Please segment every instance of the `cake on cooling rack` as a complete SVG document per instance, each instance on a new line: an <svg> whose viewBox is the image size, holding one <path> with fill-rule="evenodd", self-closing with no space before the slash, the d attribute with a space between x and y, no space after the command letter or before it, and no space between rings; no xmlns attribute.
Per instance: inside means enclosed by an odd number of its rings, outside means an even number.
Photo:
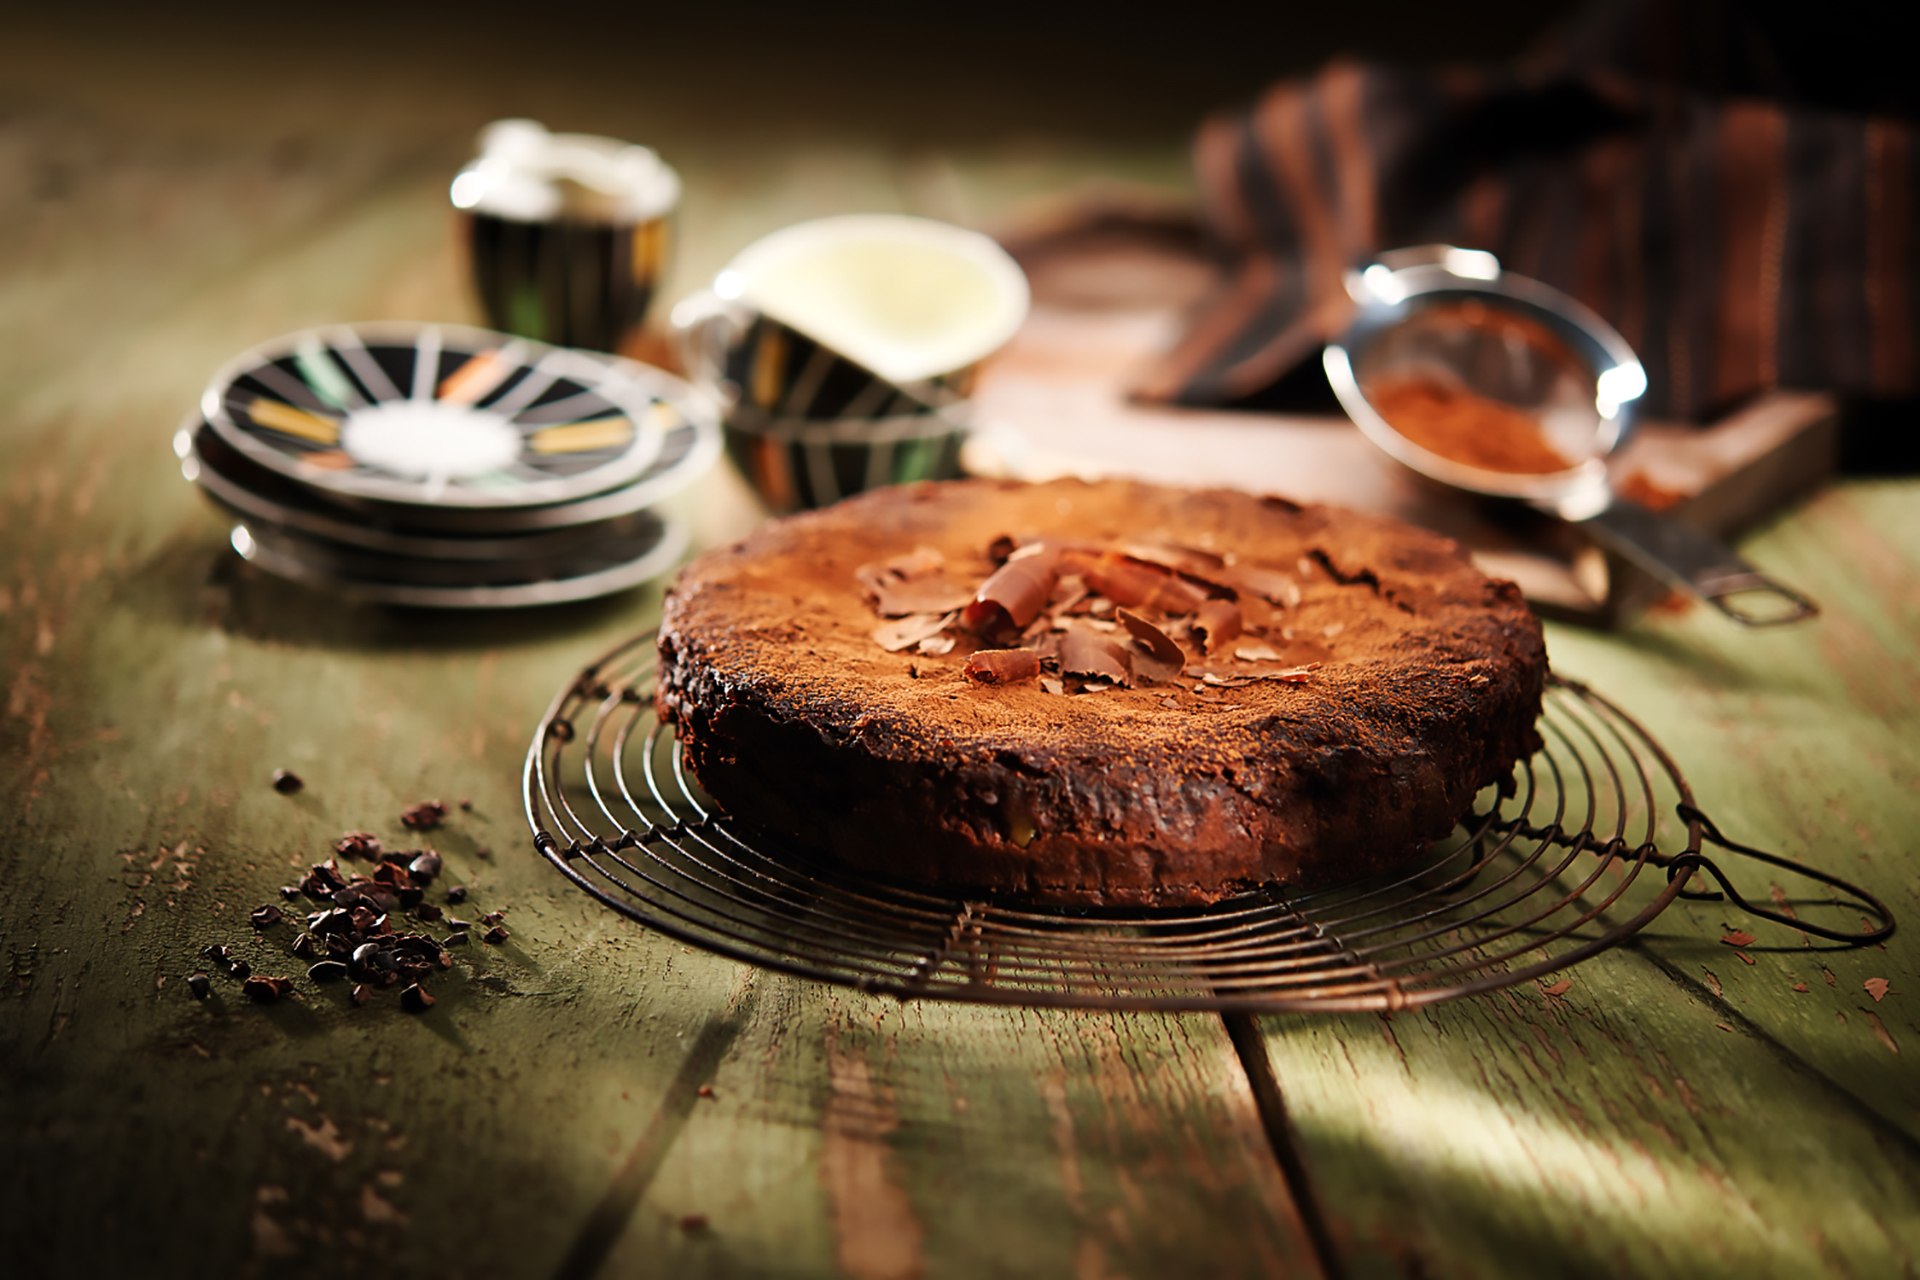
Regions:
<svg viewBox="0 0 1920 1280"><path fill-rule="evenodd" d="M1515 762L1534 751L1546 661L1541 629L1512 584L1486 579L1453 543L1384 518L1226 491L1183 491L1126 482L1022 484L977 481L889 488L779 522L689 565L668 592L659 639L658 712L676 731L692 774L729 814L864 868L968 891L1067 905L1201 904L1266 881L1316 886L1360 878L1410 858L1450 830L1482 787L1509 782Z"/></svg>

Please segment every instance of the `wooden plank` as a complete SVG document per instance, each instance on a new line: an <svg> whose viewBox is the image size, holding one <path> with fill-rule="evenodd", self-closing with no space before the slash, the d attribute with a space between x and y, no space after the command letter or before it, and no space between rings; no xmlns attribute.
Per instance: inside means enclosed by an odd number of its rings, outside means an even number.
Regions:
<svg viewBox="0 0 1920 1280"><path fill-rule="evenodd" d="M500 625L475 644L476 623L325 610L291 588L242 572L198 589L214 630L167 603L194 594L212 547L128 567L144 584L75 615L54 649L74 666L50 673L45 714L16 753L1 873L14 888L0 913L17 988L0 1039L14 1084L5 1128L23 1158L4 1173L7 1196L41 1232L26 1256L84 1271L122 1258L125 1238L152 1240L154 1274L369 1265L429 1273L450 1238L511 1271L540 1270L569 1254L629 1153L679 1095L683 1045L698 1043L737 991L739 970L610 920L527 855L510 788L523 728L580 656L572 625L635 626L634 609ZM1081 1018L892 1007L787 984L715 1082L760 1118L684 1156L718 1182L788 1160L861 1170L898 1159L924 1225L924 1259L984 1259L1015 1238L1048 1275L1075 1222L1088 1239L1072 1256L1151 1260L1199 1250L1229 1273L1257 1273L1292 1240L1284 1200L1217 1025L1208 1020ZM180 988L207 942L239 944L260 972L292 973L283 943L250 944L243 914L350 826L401 838L393 814L426 794L477 801L432 840L483 906L509 906L513 947L463 958L428 1018L343 1007L337 992L308 991L288 1009L253 1010L224 979L214 1007L201 1009ZM726 1229L746 1259L787 1257L790 1231L843 1221L812 1180L733 1202ZM886 1090L914 1099L882 1133L847 1139L847 1110ZM1003 1234L956 1232L943 1201L990 1206ZM1018 1118L975 1131L938 1088L948 1077L983 1110ZM694 1178L675 1160L657 1183L668 1212L714 1200L681 1199ZM265 785L272 764L295 767L309 788L285 798ZM817 1266L869 1275L868 1261L834 1247ZM1083 1166L1064 1124L1095 1129ZM121 1236L90 1236L84 1224L111 1211ZM1225 1210L1241 1229L1217 1239L1208 1226ZM1075 1169L1084 1208L1064 1219ZM91 1170L82 1188L46 1169ZM1126 1226L1149 1203L1152 1231Z"/></svg>
<svg viewBox="0 0 1920 1280"><path fill-rule="evenodd" d="M783 1270L855 1277L1009 1275L1165 1275L1198 1265L1214 1276L1312 1275L1316 1270L1237 1061L1217 1019L989 1009L893 1002L762 974L750 1020L608 1261L610 1275L660 1267L675 1274L728 1275Z"/></svg>
<svg viewBox="0 0 1920 1280"><path fill-rule="evenodd" d="M98 154L60 209L0 210L36 263L0 309L0 671L0 930L10 991L0 1006L0 1235L22 1274L327 1275L369 1270L459 1276L667 1269L705 1274L1266 1273L1309 1270L1300 1235L1219 1024L1207 1018L1128 1018L894 1005L744 971L609 919L526 853L512 789L524 735L550 692L590 654L653 616L651 593L531 617L437 618L342 606L243 569L221 545L223 528L172 475L164 437L214 364L262 336L335 318L466 315L441 192L473 123L512 108L659 142L690 179L680 286L695 284L749 237L805 213L908 207L989 221L1009 202L1103 167L1174 180L1184 119L1150 143L1078 138L1053 151L1008 137L949 158L853 98L783 115L773 135L682 109L709 72L669 72L611 103L559 75L506 95L489 74L436 83L403 47L341 94L333 67L244 63L219 43L181 63L128 44L78 62L37 44L38 70L8 69L9 93L48 96L66 82L95 118L30 155ZM1736 916L1688 905L1640 947L1578 971L1564 996L1530 991L1396 1020L1268 1021L1269 1046L1323 1200L1362 1272L1471 1275L1696 1271L1897 1273L1915 1252L1912 951L1824 954L1775 929L1742 961L1714 938ZM1731 833L1833 859L1914 918L1917 521L1910 483L1848 486L1748 544L1751 556L1789 581L1817 583L1829 614L1813 629L1750 637L1703 613L1663 618L1614 640L1555 629L1554 658L1645 717ZM475 799L434 841L483 906L508 905L512 943L465 956L427 1017L345 1006L332 988L268 1010L241 1004L229 982L203 1007L180 991L200 945L248 937L243 914L350 825L396 837L399 806L431 794ZM745 518L738 480L719 477L687 503L717 540ZM275 177L258 171L289 137L316 149ZM798 160L768 167L817 130L822 111L841 131ZM264 785L275 764L301 771L310 789L284 798ZM284 935L242 944L263 969L283 965ZM169 92L180 75L234 86L205 96Z"/></svg>
<svg viewBox="0 0 1920 1280"><path fill-rule="evenodd" d="M1481 1277L1555 1275L1897 1275L1913 1265L1920 1243L1915 1214L1920 1158L1910 1140L1879 1125L1753 1031L1726 1020L1724 1009L1680 991L1638 957L1625 954L1583 966L1564 997L1529 989L1388 1019L1264 1020L1268 1048L1333 1230L1358 1274Z"/></svg>
<svg viewBox="0 0 1920 1280"><path fill-rule="evenodd" d="M175 474L165 439L210 368L242 345L305 324L355 317L465 314L441 194L449 158L431 120L371 159L361 151L285 178L284 194L250 173L274 125L254 119L255 137L186 166L123 121L107 132L124 151L83 183L79 227L45 226L60 248L0 313L0 337L28 339L28 354L0 368L0 402L16 410L0 443L0 646L9 685L0 731L0 924L9 988L0 1012L0 1182L6 1255L22 1274L291 1275L379 1272L427 1275L592 1274L669 1257L690 1272L1152 1274L1200 1257L1224 1274L1311 1274L1311 1259L1218 1022L902 1006L745 971L610 918L530 854L514 788L525 737L551 693L590 655L655 616L657 591L531 615L444 617L348 606L258 574L224 548L224 525ZM285 925L256 937L245 917L352 827L401 841L400 808L427 796L474 800L430 839L478 909L507 907L512 941L463 953L422 1018L304 982L292 1002L256 1008L221 974L204 1006L183 988L208 943L232 944L260 973L298 975ZM902 199L870 149L851 147L734 188L721 218L693 230L689 260L718 264L740 239L801 213ZM685 501L708 542L735 535L752 513L737 479L718 475ZM133 276L121 308L83 303L118 273ZM296 770L307 789L284 797L266 785L271 768ZM102 207L116 195L172 211L158 219Z"/></svg>
<svg viewBox="0 0 1920 1280"><path fill-rule="evenodd" d="M1890 903L1904 929L1882 948L1844 950L1751 918L1724 903L1678 903L1632 946L1570 970L1561 995L1537 986L1389 1019L1262 1020L1270 1056L1337 1232L1367 1275L1907 1275L1920 1261L1920 1039L1920 971L1910 935L1920 914L1912 841L1920 826L1920 760L1913 642L1920 550L1910 482L1853 483L1826 492L1743 548L1769 570L1817 584L1827 611L1815 624L1765 633L1741 632L1704 608L1659 616L1615 639L1557 626L1548 636L1555 667L1615 697L1674 754L1704 807L1731 835L1852 878ZM1727 854L1714 856L1763 905L1773 884L1801 899L1809 886ZM1756 937L1739 949L1720 941L1733 928ZM1886 977L1894 992L1877 1001L1865 984ZM1858 917L1817 917L1856 928Z"/></svg>

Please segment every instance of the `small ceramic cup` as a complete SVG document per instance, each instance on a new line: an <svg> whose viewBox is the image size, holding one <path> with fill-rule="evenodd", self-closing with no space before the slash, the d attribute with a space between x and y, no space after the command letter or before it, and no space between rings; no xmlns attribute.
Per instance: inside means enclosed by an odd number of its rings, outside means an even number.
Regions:
<svg viewBox="0 0 1920 1280"><path fill-rule="evenodd" d="M771 508L781 512L820 506L883 484L956 477L968 423L968 397L978 366L1011 337L1026 315L1031 296L1023 272L1000 246L984 235L926 219L892 215L855 215L798 223L755 242L733 259L709 288L676 306L672 318L689 376L723 399L729 453Z"/></svg>
<svg viewBox="0 0 1920 1280"><path fill-rule="evenodd" d="M649 149L593 135L550 133L535 121L514 119L493 122L480 135L481 154L455 177L449 195L462 220L471 275L483 311L491 327L556 345L618 351L641 326L667 265L673 216L681 196L678 176Z"/></svg>

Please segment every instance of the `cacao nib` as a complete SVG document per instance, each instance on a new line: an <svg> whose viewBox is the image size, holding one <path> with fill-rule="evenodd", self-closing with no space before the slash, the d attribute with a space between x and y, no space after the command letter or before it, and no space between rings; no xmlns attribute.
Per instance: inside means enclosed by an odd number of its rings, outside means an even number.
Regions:
<svg viewBox="0 0 1920 1280"><path fill-rule="evenodd" d="M301 891L316 900L328 897L344 887L346 882L340 875L335 862L330 859L322 863L314 864L307 875L300 883Z"/></svg>
<svg viewBox="0 0 1920 1280"><path fill-rule="evenodd" d="M447 815L447 807L438 800L418 802L404 810L400 817L401 824L411 830L429 830L440 826Z"/></svg>
<svg viewBox="0 0 1920 1280"><path fill-rule="evenodd" d="M309 917L309 927L317 934L343 933L353 928L351 917L346 910L337 907Z"/></svg>

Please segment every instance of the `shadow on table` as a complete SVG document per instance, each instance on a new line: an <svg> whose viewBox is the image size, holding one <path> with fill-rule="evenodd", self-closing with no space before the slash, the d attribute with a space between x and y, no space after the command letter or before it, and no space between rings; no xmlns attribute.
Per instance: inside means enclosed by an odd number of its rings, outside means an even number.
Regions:
<svg viewBox="0 0 1920 1280"><path fill-rule="evenodd" d="M600 599L533 608L452 610L392 607L350 600L272 576L239 559L227 547L196 534L171 539L127 578L120 604L154 621L185 629L213 628L253 640L296 647L366 651L431 648L467 650L530 644L603 629L623 617L639 620L650 613L657 597L652 586L635 587Z"/></svg>
<svg viewBox="0 0 1920 1280"><path fill-rule="evenodd" d="M1694 1030L1725 1015L1716 1002L1673 1004L1659 1009L1592 991L1555 1004L1487 998L1385 1019L1262 1020L1275 1070L1335 1239L1356 1272L1499 1276L1662 1274L1825 1274L1849 1268L1865 1275L1905 1254L1907 1195L1920 1150L1907 1126L1886 1114L1899 1068L1862 1026L1851 1049L1812 1069L1783 1046L1750 1031ZM1836 1205L1850 1206L1849 1231L1822 1236Z"/></svg>

